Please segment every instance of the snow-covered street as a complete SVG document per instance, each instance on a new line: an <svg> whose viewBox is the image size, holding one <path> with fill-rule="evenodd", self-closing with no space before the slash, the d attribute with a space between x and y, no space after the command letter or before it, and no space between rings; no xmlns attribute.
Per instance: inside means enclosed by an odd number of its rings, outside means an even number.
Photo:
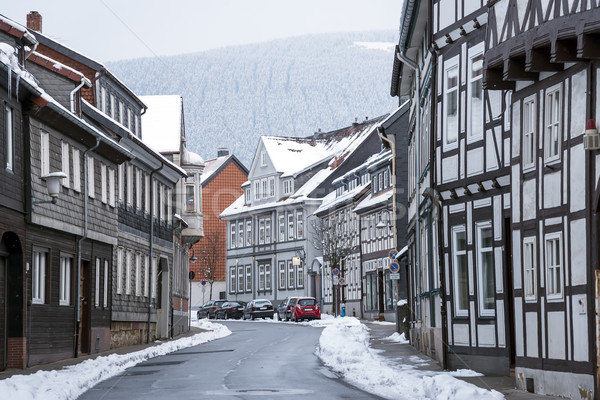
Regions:
<svg viewBox="0 0 600 400"><path fill-rule="evenodd" d="M369 341L369 328L354 317L336 318L324 314L322 320L297 324L315 327L324 327L315 354L335 373L351 384L376 395L391 399L503 399L502 393L482 389L454 377L476 375L473 371L445 372L435 372L415 368L415 363L400 365L393 363L378 350L371 348ZM30 375L16 375L0 381L0 393L12 400L48 399L53 400L74 399L101 381L120 374L129 368L148 359L218 339L230 335L231 331L224 325L206 320L194 321L194 325L207 331L191 336L159 344L140 351L118 355L100 356L60 370L40 371ZM386 339L400 346L409 346L401 335L395 334ZM238 324L284 323L277 321L239 321Z"/></svg>

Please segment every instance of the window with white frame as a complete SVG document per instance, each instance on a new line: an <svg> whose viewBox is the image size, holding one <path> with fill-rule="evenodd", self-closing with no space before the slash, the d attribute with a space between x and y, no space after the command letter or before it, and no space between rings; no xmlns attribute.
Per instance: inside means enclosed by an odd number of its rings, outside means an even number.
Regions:
<svg viewBox="0 0 600 400"><path fill-rule="evenodd" d="M293 261L288 261L288 288L290 288L290 289L295 287L296 279L295 272L295 268L292 262Z"/></svg>
<svg viewBox="0 0 600 400"><path fill-rule="evenodd" d="M125 165L123 164L119 164L118 167L118 201L122 204L124 200L125 184L125 172L124 174Z"/></svg>
<svg viewBox="0 0 600 400"><path fill-rule="evenodd" d="M279 223L279 242L284 242L285 240L285 216L284 214L280 214L278 217Z"/></svg>
<svg viewBox="0 0 600 400"><path fill-rule="evenodd" d="M281 290L285 289L286 279L285 281L286 271L286 265L285 261L280 261L279 264L279 289Z"/></svg>
<svg viewBox="0 0 600 400"><path fill-rule="evenodd" d="M263 264L259 264L259 279L258 290L265 290L265 265Z"/></svg>
<svg viewBox="0 0 600 400"><path fill-rule="evenodd" d="M246 292L251 292L252 290L252 269L251 265L246 265L246 283L245 288Z"/></svg>
<svg viewBox="0 0 600 400"><path fill-rule="evenodd" d="M100 280L101 272L101 261L98 257L95 260L95 280L94 289L95 287L94 294L94 305L97 309L100 305L100 290L101 278Z"/></svg>
<svg viewBox="0 0 600 400"><path fill-rule="evenodd" d="M495 274L494 261L493 232L491 222L476 223L477 247L477 256L478 288L479 312L480 316L493 316L495 313Z"/></svg>
<svg viewBox="0 0 600 400"><path fill-rule="evenodd" d="M115 104L116 102L114 94L111 93L110 96L110 117L116 120L116 115Z"/></svg>
<svg viewBox="0 0 600 400"><path fill-rule="evenodd" d="M158 197L159 191L158 187L159 183L155 180L152 180L152 189L151 187L152 195L152 210L153 218L154 218L158 219L159 213L158 207L159 201Z"/></svg>
<svg viewBox="0 0 600 400"><path fill-rule="evenodd" d="M550 162L560 158L561 138L562 138L561 127L561 111L562 107L561 92L561 86L558 85L546 91L545 102L545 156L546 162Z"/></svg>
<svg viewBox="0 0 600 400"><path fill-rule="evenodd" d="M247 246L251 246L253 241L252 234L252 222L253 221L249 220L247 221L246 222L246 244Z"/></svg>
<svg viewBox="0 0 600 400"><path fill-rule="evenodd" d="M107 171L107 167L102 162L101 165L101 202L105 204L108 202Z"/></svg>
<svg viewBox="0 0 600 400"><path fill-rule="evenodd" d="M236 222L234 221L233 220L230 224L230 248L235 248L236 246Z"/></svg>
<svg viewBox="0 0 600 400"><path fill-rule="evenodd" d="M123 280L124 254L124 250L122 247L118 247L117 250L117 260L116 283L117 283L116 288L117 294L121 294L123 290Z"/></svg>
<svg viewBox="0 0 600 400"><path fill-rule="evenodd" d="M136 253L135 256L135 295L137 296L141 296L141 253Z"/></svg>
<svg viewBox="0 0 600 400"><path fill-rule="evenodd" d="M158 262L156 257L153 257L152 262L152 270L151 272L153 285L152 286L152 299L156 299L157 295L158 281Z"/></svg>
<svg viewBox="0 0 600 400"><path fill-rule="evenodd" d="M160 184L159 183L158 192L158 199L159 203L158 205L159 211L158 209L159 214L158 219L161 221L165 221L166 217L165 206L166 208L165 195L165 189L164 185Z"/></svg>
<svg viewBox="0 0 600 400"><path fill-rule="evenodd" d="M535 237L529 237L523 239L523 258L524 280L524 294L526 300L536 300L537 276L536 247L536 241Z"/></svg>
<svg viewBox="0 0 600 400"><path fill-rule="evenodd" d="M149 293L149 284L150 270L150 266L149 262L150 258L148 254L144 254L144 287L143 291L145 297L148 297Z"/></svg>
<svg viewBox="0 0 600 400"><path fill-rule="evenodd" d="M127 176L127 204L132 206L133 202L133 167L130 163L129 165L128 163L126 172Z"/></svg>
<svg viewBox="0 0 600 400"><path fill-rule="evenodd" d="M269 244L271 241L272 236L271 235L271 219L269 218L268 217L265 221L265 243Z"/></svg>
<svg viewBox="0 0 600 400"><path fill-rule="evenodd" d="M12 107L5 105L5 149L6 165L6 169L13 172L14 166L15 142L14 125L14 112Z"/></svg>
<svg viewBox="0 0 600 400"><path fill-rule="evenodd" d="M262 198L266 198L268 197L267 186L267 180L268 179L264 178L262 179L261 180L261 188Z"/></svg>
<svg viewBox="0 0 600 400"><path fill-rule="evenodd" d="M166 197L167 195L166 202L166 212L165 210L166 216L166 220L169 225L173 224L172 223L172 215L173 217L172 208L172 198L173 200L172 193L172 188L171 190L170 188L166 190Z"/></svg>
<svg viewBox="0 0 600 400"><path fill-rule="evenodd" d="M88 196L92 198L96 197L95 196L95 174L94 167L95 161L93 157L89 156L87 156L88 178Z"/></svg>
<svg viewBox="0 0 600 400"><path fill-rule="evenodd" d="M482 42L469 49L468 74L467 99L468 103L468 131L467 136L468 140L472 141L483 138L484 124L483 91L482 83L483 73L483 59L484 43Z"/></svg>
<svg viewBox="0 0 600 400"><path fill-rule="evenodd" d="M293 193L293 179L286 179L284 182L284 195L288 195Z"/></svg>
<svg viewBox="0 0 600 400"><path fill-rule="evenodd" d="M237 231L238 237L238 247L243 247L244 245L244 221L240 221L238 224L238 233Z"/></svg>
<svg viewBox="0 0 600 400"><path fill-rule="evenodd" d="M466 248L466 234L464 226L457 226L452 228L452 245L454 293L455 315L458 316L468 316L469 300L468 275L468 266Z"/></svg>
<svg viewBox="0 0 600 400"><path fill-rule="evenodd" d="M41 171L40 170L41 176L49 175L50 170L50 160L49 139L49 135L47 132L41 131L40 136L40 149Z"/></svg>
<svg viewBox="0 0 600 400"><path fill-rule="evenodd" d="M266 156L266 154L263 150L261 153L261 166L263 167L267 165Z"/></svg>
<svg viewBox="0 0 600 400"><path fill-rule="evenodd" d="M275 196L275 181L274 177L269 177L268 181L269 185L269 197L271 197L271 198Z"/></svg>
<svg viewBox="0 0 600 400"><path fill-rule="evenodd" d="M294 224L294 216L293 212L289 212L291 213L288 213L288 240L292 240L295 239Z"/></svg>
<svg viewBox="0 0 600 400"><path fill-rule="evenodd" d="M77 192L81 192L81 168L80 151L76 148L72 148L73 176L73 189Z"/></svg>
<svg viewBox="0 0 600 400"><path fill-rule="evenodd" d="M144 190L144 207L145 213L149 214L150 212L150 175L145 173L144 178L144 183L145 181Z"/></svg>
<svg viewBox="0 0 600 400"><path fill-rule="evenodd" d="M131 109L129 108L127 108L127 113L125 123L125 125L129 130L131 126Z"/></svg>
<svg viewBox="0 0 600 400"><path fill-rule="evenodd" d="M304 270L302 262L298 265L297 270L297 286L298 288L302 288L304 285Z"/></svg>
<svg viewBox="0 0 600 400"><path fill-rule="evenodd" d="M445 101L443 105L445 108L443 116L444 120L444 149L448 149L457 147L459 124L458 108L459 98L459 77L458 56L457 56L445 62L444 67L444 89L445 93L444 97Z"/></svg>
<svg viewBox="0 0 600 400"><path fill-rule="evenodd" d="M249 204L251 200L251 192L250 188L246 188L245 191L245 204Z"/></svg>
<svg viewBox="0 0 600 400"><path fill-rule="evenodd" d="M300 211L296 213L296 225L297 237L298 239L302 239L304 235L303 225L303 213L304 212Z"/></svg>
<svg viewBox="0 0 600 400"><path fill-rule="evenodd" d="M70 167L69 162L70 158L70 148L68 143L64 141L61 141L61 151L62 165L61 170L67 177L61 180L63 186L69 189L70 185Z"/></svg>
<svg viewBox="0 0 600 400"><path fill-rule="evenodd" d="M124 124L124 113L123 104L120 100L118 103L119 107L119 121L123 126Z"/></svg>
<svg viewBox="0 0 600 400"><path fill-rule="evenodd" d="M271 290L272 286L272 279L271 266L270 264L266 264L265 267L265 290Z"/></svg>
<svg viewBox="0 0 600 400"><path fill-rule="evenodd" d="M46 250L35 249L33 252L32 273L32 303L37 304L45 304L46 275L46 271L48 262L48 251Z"/></svg>
<svg viewBox="0 0 600 400"><path fill-rule="evenodd" d="M535 166L536 150L536 118L537 114L536 107L535 96L530 97L525 99L523 106L523 145L522 149L523 165L523 169L531 168Z"/></svg>
<svg viewBox="0 0 600 400"><path fill-rule="evenodd" d="M258 180L254 182L254 196L255 200L259 200L261 196L260 187L260 181Z"/></svg>
<svg viewBox="0 0 600 400"><path fill-rule="evenodd" d="M562 237L560 233L554 233L545 235L545 249L546 279L547 299L562 299L563 295L562 257Z"/></svg>
<svg viewBox="0 0 600 400"><path fill-rule="evenodd" d="M61 255L60 260L60 273L59 296L59 305L70 305L71 291L71 272L73 263L73 259L71 256L67 256Z"/></svg>
<svg viewBox="0 0 600 400"><path fill-rule="evenodd" d="M237 274L238 286L237 284L238 292L240 292L240 293L244 291L244 278L245 280L244 273L244 267L242 266L238 266L237 269Z"/></svg>
<svg viewBox="0 0 600 400"><path fill-rule="evenodd" d="M259 244L264 244L265 242L265 221L264 219L260 219L259 222Z"/></svg>
<svg viewBox="0 0 600 400"><path fill-rule="evenodd" d="M108 308L108 289L110 284L109 279L109 264L108 260L104 260L104 272L103 293L103 306L104 308Z"/></svg>
<svg viewBox="0 0 600 400"><path fill-rule="evenodd" d="M132 285L131 284L132 266L133 260L132 261L133 256L133 252L130 250L126 250L125 255L125 294L129 295L131 292Z"/></svg>
<svg viewBox="0 0 600 400"><path fill-rule="evenodd" d="M142 208L142 173L141 169L136 169L136 182L135 186L136 208L139 210L143 209Z"/></svg>
<svg viewBox="0 0 600 400"><path fill-rule="evenodd" d="M230 266L230 292L234 293L235 291L236 293L236 269L233 265L231 268Z"/></svg>

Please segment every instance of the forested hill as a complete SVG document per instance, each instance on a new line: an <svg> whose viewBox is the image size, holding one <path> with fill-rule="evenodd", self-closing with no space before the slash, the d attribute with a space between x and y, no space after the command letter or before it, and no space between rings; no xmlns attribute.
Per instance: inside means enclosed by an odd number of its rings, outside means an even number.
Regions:
<svg viewBox="0 0 600 400"><path fill-rule="evenodd" d="M356 118L360 120L385 114L395 109L398 100L389 96L393 59L393 44L397 42L397 33L393 31L319 34L169 57L136 59L109 63L109 68L138 95L179 94L183 96L188 148L207 159L215 157L218 147L227 147L249 168L260 135L307 136L320 129L327 131L349 126Z"/></svg>

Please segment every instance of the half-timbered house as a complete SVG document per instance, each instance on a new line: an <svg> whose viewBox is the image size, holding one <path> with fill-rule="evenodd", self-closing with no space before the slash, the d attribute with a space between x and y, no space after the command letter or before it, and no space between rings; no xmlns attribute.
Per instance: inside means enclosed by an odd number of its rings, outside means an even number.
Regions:
<svg viewBox="0 0 600 400"><path fill-rule="evenodd" d="M573 398L598 398L598 368L599 280L598 212L600 199L598 138L594 123L600 115L599 88L599 41L597 33L600 10L597 2L566 0L549 2L538 0L523 1L501 0L490 3L484 66L483 85L490 92L506 90L510 93L504 113L505 140L512 139L510 146L505 146L505 162L510 164L511 204L509 234L505 239L505 253L512 254L512 274L509 281L511 315L514 319L515 371L517 386L538 393L558 395Z"/></svg>

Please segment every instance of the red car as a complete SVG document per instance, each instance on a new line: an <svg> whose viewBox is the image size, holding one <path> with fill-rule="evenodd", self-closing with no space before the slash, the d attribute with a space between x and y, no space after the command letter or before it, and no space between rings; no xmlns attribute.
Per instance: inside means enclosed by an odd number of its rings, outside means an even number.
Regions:
<svg viewBox="0 0 600 400"><path fill-rule="evenodd" d="M295 302L291 308L291 320L295 322L305 319L321 319L320 307L318 303L314 297L300 297L296 298Z"/></svg>

